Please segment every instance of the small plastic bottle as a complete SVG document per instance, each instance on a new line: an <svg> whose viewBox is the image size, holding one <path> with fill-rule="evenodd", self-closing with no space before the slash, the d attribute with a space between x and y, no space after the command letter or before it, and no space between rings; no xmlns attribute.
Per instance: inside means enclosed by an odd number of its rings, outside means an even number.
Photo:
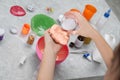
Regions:
<svg viewBox="0 0 120 80"><path fill-rule="evenodd" d="M82 44L83 46L84 41L84 37L79 35L76 40L75 43L75 47L77 48L81 48Z"/></svg>
<svg viewBox="0 0 120 80"><path fill-rule="evenodd" d="M34 35L29 35L27 42L27 44L32 45L34 41L35 38Z"/></svg>
<svg viewBox="0 0 120 80"><path fill-rule="evenodd" d="M74 42L70 42L69 47L72 48L75 46Z"/></svg>
<svg viewBox="0 0 120 80"><path fill-rule="evenodd" d="M108 20L110 16L111 9L110 8L107 12L106 11L102 17L99 17L101 18L97 21L96 26L97 30L100 31L101 31L104 25Z"/></svg>
<svg viewBox="0 0 120 80"><path fill-rule="evenodd" d="M85 37L84 37L80 35L79 35L75 41L76 42L70 42L69 47L71 48L75 47L79 49L79 47L80 49L82 45L83 45Z"/></svg>

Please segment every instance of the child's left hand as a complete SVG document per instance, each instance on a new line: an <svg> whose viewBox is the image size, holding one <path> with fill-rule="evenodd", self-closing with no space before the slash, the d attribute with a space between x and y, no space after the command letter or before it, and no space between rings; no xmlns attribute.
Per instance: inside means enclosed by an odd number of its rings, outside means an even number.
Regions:
<svg viewBox="0 0 120 80"><path fill-rule="evenodd" d="M45 42L45 47L44 51L48 51L46 52L52 54L57 54L57 53L60 49L62 45L55 43L51 37L49 32L47 31L46 31L44 36Z"/></svg>

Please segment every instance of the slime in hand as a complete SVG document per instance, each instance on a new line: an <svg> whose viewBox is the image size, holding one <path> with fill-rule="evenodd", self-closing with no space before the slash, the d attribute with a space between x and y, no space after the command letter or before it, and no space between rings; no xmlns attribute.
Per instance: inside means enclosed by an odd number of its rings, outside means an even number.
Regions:
<svg viewBox="0 0 120 80"><path fill-rule="evenodd" d="M63 44L61 45L66 45L67 44L69 39L69 35L67 31L63 30L59 25L54 24L51 28L50 31L51 37L58 43Z"/></svg>

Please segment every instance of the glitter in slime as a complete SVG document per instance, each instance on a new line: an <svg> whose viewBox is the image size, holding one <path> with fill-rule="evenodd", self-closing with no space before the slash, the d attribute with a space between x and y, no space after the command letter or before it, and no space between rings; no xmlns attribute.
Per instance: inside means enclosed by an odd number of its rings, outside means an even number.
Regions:
<svg viewBox="0 0 120 80"><path fill-rule="evenodd" d="M21 6L15 5L16 6L12 6L10 9L10 13L15 16L23 16L27 13L25 11Z"/></svg>

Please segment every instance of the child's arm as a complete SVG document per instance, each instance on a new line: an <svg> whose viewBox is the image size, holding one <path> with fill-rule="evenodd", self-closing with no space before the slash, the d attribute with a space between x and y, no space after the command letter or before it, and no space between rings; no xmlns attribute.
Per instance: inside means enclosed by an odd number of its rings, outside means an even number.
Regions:
<svg viewBox="0 0 120 80"><path fill-rule="evenodd" d="M110 67L112 63L112 61L111 61L113 57L113 53L112 49L106 42L102 36L95 30L92 31L93 34L91 36L92 40L94 41L102 56L108 68L110 68Z"/></svg>
<svg viewBox="0 0 120 80"><path fill-rule="evenodd" d="M45 47L44 52L40 66L40 69L38 75L38 79L36 80L53 80L54 76L54 70L55 66L56 56L57 53L61 47L61 45L55 43L50 36L51 35L47 32L46 31L44 38L45 36Z"/></svg>
<svg viewBox="0 0 120 80"><path fill-rule="evenodd" d="M65 13L65 15L66 17L75 19L75 20L78 24L79 25L79 29L76 30L72 32L72 34L76 34L81 35L86 37L90 37L95 43L101 54L108 68L111 66L111 61L113 57L113 52L111 48L106 42L102 36L92 27L91 26L88 22L80 13L76 12L68 11L70 12Z"/></svg>

